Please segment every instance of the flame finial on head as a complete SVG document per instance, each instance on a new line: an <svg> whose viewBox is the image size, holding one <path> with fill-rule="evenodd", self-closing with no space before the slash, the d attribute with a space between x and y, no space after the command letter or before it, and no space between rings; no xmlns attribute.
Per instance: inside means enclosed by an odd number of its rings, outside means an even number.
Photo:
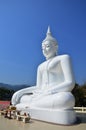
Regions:
<svg viewBox="0 0 86 130"><path fill-rule="evenodd" d="M56 45L57 45L57 41L52 35L51 31L50 30L50 26L48 26L47 33L46 32L46 37L43 41L43 43L47 41L52 42Z"/></svg>
<svg viewBox="0 0 86 130"><path fill-rule="evenodd" d="M47 32L47 36L49 33L51 36L50 26L48 26Z"/></svg>

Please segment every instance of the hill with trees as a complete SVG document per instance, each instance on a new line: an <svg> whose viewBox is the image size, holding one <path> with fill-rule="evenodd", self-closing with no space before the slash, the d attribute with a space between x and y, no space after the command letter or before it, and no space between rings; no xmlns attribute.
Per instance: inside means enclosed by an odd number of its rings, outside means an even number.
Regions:
<svg viewBox="0 0 86 130"><path fill-rule="evenodd" d="M0 100L2 100L6 101L6 100L10 101L12 97L13 93L21 89L28 87L31 87L28 85L23 84L25 85L12 85L8 84L0 83Z"/></svg>
<svg viewBox="0 0 86 130"><path fill-rule="evenodd" d="M3 87L0 87L0 100L3 101L3 100L6 101L10 101L14 92L16 92L14 90Z"/></svg>

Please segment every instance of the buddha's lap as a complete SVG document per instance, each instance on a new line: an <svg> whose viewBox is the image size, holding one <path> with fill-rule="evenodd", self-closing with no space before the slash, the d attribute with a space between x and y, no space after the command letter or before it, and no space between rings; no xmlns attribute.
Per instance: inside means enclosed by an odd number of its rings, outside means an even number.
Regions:
<svg viewBox="0 0 86 130"><path fill-rule="evenodd" d="M51 107L58 108L56 107L62 108L60 107L68 108L73 107L75 103L75 100L73 96L70 92L59 92L61 93L57 93L49 95L43 96L44 95L40 96L42 95L38 96L40 95L37 96L35 95L36 96L32 95L28 96L30 95L25 95L21 97L20 102L23 103L28 103L32 105L30 106L44 107Z"/></svg>

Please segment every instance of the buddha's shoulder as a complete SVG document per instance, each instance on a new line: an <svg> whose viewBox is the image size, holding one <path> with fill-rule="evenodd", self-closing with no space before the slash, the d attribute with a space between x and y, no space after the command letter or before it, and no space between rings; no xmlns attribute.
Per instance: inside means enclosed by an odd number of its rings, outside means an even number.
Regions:
<svg viewBox="0 0 86 130"><path fill-rule="evenodd" d="M38 67L39 69L43 67L43 69L46 63L46 61L42 62Z"/></svg>
<svg viewBox="0 0 86 130"><path fill-rule="evenodd" d="M70 56L66 54L62 55L55 56L52 60L52 62L60 61L67 60L71 57ZM41 69L39 68L44 68L47 64L48 63L50 62L45 61L39 65L38 68Z"/></svg>
<svg viewBox="0 0 86 130"><path fill-rule="evenodd" d="M69 59L71 57L67 54L63 54L65 55L60 55L56 57L58 60L62 59L60 60L65 59Z"/></svg>
<svg viewBox="0 0 86 130"><path fill-rule="evenodd" d="M56 61L68 60L70 57L69 55L65 54L63 55L59 55L54 57L54 58L51 60L55 62Z"/></svg>

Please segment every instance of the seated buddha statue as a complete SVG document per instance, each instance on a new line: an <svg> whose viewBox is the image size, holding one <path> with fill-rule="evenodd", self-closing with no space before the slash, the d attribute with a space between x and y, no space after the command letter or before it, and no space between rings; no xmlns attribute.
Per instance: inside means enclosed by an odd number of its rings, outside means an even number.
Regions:
<svg viewBox="0 0 86 130"><path fill-rule="evenodd" d="M21 109L28 106L30 108L34 107L38 108L55 109L72 109L75 104L75 99L71 92L74 87L75 83L72 68L70 56L66 54L62 55L59 55L57 54L58 50L58 45L57 40L53 37L49 26L47 32L46 37L42 43L42 52L46 59L46 61L42 63L38 66L37 73L37 79L36 86L34 86L22 89L14 93L13 97L12 98L12 104L18 108Z"/></svg>

